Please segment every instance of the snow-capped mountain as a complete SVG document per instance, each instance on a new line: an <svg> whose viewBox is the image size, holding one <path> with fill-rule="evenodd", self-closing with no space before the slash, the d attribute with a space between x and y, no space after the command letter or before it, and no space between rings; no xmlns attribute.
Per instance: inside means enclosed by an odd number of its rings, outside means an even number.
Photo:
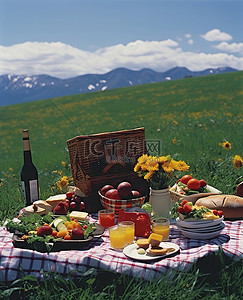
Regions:
<svg viewBox="0 0 243 300"><path fill-rule="evenodd" d="M18 103L64 96L97 91L104 91L108 89L112 89L156 82L180 79L188 77L192 77L239 71L228 67L213 69L208 69L198 72L194 72L182 67L176 67L165 72L157 72L150 69L143 69L139 71L135 71L123 68L119 68L111 71L105 74L89 74L66 79L61 79L46 75L11 75L9 74L0 76L0 106L16 104Z"/></svg>

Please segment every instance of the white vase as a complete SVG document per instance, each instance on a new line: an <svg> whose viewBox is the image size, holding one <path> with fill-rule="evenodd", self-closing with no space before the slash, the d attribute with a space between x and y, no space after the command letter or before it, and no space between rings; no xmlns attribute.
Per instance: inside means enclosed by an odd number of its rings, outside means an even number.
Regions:
<svg viewBox="0 0 243 300"><path fill-rule="evenodd" d="M172 203L170 195L169 188L159 190L155 190L150 188L150 194L149 201L155 214L155 216L160 217L167 217L167 219L170 215L170 210L172 206Z"/></svg>

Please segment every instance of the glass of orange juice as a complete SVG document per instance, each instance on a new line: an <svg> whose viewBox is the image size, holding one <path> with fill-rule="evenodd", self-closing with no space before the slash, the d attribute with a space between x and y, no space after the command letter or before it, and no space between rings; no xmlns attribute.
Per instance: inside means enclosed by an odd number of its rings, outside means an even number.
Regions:
<svg viewBox="0 0 243 300"><path fill-rule="evenodd" d="M126 235L125 237L126 245L133 243L135 234L135 223L131 221L123 221L118 223L120 226L124 226L126 230Z"/></svg>
<svg viewBox="0 0 243 300"><path fill-rule="evenodd" d="M162 241L168 241L169 239L169 235L170 223L168 218L156 218L152 220L152 232L158 234L162 235L163 237Z"/></svg>
<svg viewBox="0 0 243 300"><path fill-rule="evenodd" d="M126 239L125 241L126 235L126 229L124 226L116 225L109 228L109 230L110 244L113 249L118 250L122 250L126 245Z"/></svg>

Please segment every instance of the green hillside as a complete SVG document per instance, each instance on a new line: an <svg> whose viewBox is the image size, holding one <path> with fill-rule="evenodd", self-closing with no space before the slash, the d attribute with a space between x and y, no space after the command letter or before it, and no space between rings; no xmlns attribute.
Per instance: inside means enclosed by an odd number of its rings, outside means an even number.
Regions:
<svg viewBox="0 0 243 300"><path fill-rule="evenodd" d="M228 159L232 162L232 157L237 154L242 156L243 142L242 126L243 116L243 72L236 72L220 75L214 75L145 85L78 95L31 102L10 106L0 107L0 132L1 136L0 147L1 151L0 162L0 177L2 182L14 172L17 179L23 162L21 129L29 128L33 160L40 173L41 189L43 193L47 190L47 183L51 184L49 175L51 171L62 168L61 161L69 162L66 140L81 134L88 134L140 127L145 127L146 139L160 141L161 149L161 154L171 154L174 158L185 160L191 167L190 172L206 177L211 181L215 180L216 169ZM231 185L228 179L223 182L217 182L217 187L229 191L225 185ZM228 151L218 144L229 140L232 148ZM238 172L233 178L239 178L240 171L230 168L230 172Z"/></svg>

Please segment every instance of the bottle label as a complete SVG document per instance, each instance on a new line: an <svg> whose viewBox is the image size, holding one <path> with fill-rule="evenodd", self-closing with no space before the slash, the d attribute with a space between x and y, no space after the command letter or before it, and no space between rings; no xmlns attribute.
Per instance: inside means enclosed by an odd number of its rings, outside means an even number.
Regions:
<svg viewBox="0 0 243 300"><path fill-rule="evenodd" d="M29 187L30 201L31 203L39 199L38 192L38 180L36 179L37 180L33 180L29 181ZM25 200L26 198L26 189L24 181L20 182L22 183L22 190Z"/></svg>
<svg viewBox="0 0 243 300"><path fill-rule="evenodd" d="M31 202L33 202L37 200L38 200L38 181L36 180L31 180L30 182L29 180L30 192Z"/></svg>

